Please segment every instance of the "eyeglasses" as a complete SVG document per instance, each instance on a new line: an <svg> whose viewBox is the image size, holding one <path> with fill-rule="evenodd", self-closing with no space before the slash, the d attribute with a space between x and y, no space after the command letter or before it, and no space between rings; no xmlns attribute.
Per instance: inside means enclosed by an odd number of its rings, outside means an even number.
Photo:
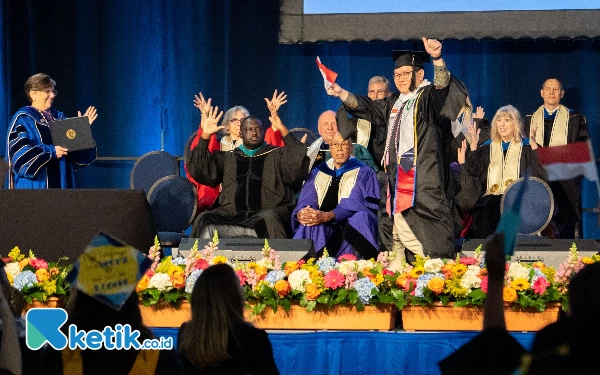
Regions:
<svg viewBox="0 0 600 375"><path fill-rule="evenodd" d="M241 123L244 119L233 118L228 121L231 123Z"/></svg>
<svg viewBox="0 0 600 375"><path fill-rule="evenodd" d="M409 77L413 72L413 70L411 70L411 71L399 73L396 73L393 75L394 79L398 79L405 78Z"/></svg>
<svg viewBox="0 0 600 375"><path fill-rule="evenodd" d="M50 95L51 93L55 95L53 96L57 96L58 94L58 90L54 89L48 89L46 90L39 90L40 92L44 92L45 94Z"/></svg>
<svg viewBox="0 0 600 375"><path fill-rule="evenodd" d="M333 143L329 145L331 149L337 148L335 149L341 149L346 150L350 148L350 144L348 143Z"/></svg>

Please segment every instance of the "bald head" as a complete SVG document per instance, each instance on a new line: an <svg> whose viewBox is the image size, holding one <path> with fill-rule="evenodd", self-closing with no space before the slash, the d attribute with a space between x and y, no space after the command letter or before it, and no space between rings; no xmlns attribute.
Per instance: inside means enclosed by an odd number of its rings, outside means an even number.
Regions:
<svg viewBox="0 0 600 375"><path fill-rule="evenodd" d="M336 117L336 113L331 110L327 110L320 115L318 119L318 130L320 135L327 144L330 144L333 140L338 131Z"/></svg>

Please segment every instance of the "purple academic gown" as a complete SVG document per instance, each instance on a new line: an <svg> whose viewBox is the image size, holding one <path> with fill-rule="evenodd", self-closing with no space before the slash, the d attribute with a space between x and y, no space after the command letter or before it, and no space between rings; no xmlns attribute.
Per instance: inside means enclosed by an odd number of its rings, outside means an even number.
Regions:
<svg viewBox="0 0 600 375"><path fill-rule="evenodd" d="M311 172L304 185L299 197L298 203L292 214L292 226L294 233L294 239L313 239L315 251L320 252L327 246L328 253L336 257L345 254L353 254L366 259L376 258L378 253L377 240L377 212L380 195L379 185L375 172L369 167L352 157L339 169L333 170L333 159L321 164ZM334 222L329 222L314 226L305 226L300 224L296 218L297 212L307 206L325 211L333 211L336 217ZM337 248L330 248L332 243L327 241L336 236L340 238L335 244Z"/></svg>

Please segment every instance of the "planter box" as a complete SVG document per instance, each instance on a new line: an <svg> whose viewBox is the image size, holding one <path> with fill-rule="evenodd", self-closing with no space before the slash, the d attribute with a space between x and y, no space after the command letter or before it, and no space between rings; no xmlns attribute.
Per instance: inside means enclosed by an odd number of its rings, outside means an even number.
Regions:
<svg viewBox="0 0 600 375"><path fill-rule="evenodd" d="M379 307L366 306L362 312L358 312L354 307L335 307L329 310L319 308L312 312L307 312L305 308L293 304L287 314L281 307L275 314L269 307L259 315L253 317L250 310L245 310L245 318L259 328L266 329L315 330L388 330L395 327L396 306L377 308ZM155 306L145 307L140 305L143 323L149 327L172 327L179 328L181 324L191 319L190 304L185 300L178 309L168 306Z"/></svg>
<svg viewBox="0 0 600 375"><path fill-rule="evenodd" d="M64 301L62 298L56 297L49 297L47 301L39 301L35 300L30 304L26 304L23 310L23 315L25 315L29 309L34 308L63 308L64 306Z"/></svg>
<svg viewBox="0 0 600 375"><path fill-rule="evenodd" d="M270 308L265 309L259 316L252 316L250 311L246 311L246 319L251 322L257 327L264 329L316 330L382 330L386 331L395 327L395 319L397 310L395 306L381 307L366 306L364 310L359 313L353 306L337 306L330 309L317 308L312 312L307 312L305 308L297 305L292 305L289 312L285 312L281 307L275 314Z"/></svg>
<svg viewBox="0 0 600 375"><path fill-rule="evenodd" d="M403 328L408 331L426 330L429 331L451 331L482 330L483 326L483 309L475 307L464 307L444 306L440 305L431 307L409 306L405 306L402 311ZM560 310L560 304L547 307L545 311L539 312L532 310L519 310L513 311L512 307L505 306L505 315L506 327L508 331L538 331L547 325L557 321Z"/></svg>

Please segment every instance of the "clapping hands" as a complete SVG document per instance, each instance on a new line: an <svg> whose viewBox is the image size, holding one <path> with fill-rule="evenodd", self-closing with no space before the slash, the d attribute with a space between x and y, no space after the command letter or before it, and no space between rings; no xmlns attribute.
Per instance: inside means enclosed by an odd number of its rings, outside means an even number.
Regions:
<svg viewBox="0 0 600 375"><path fill-rule="evenodd" d="M98 116L96 108L93 106L89 106L83 115L88 117L90 126L91 126ZM78 117L82 117L82 115L80 111L78 111Z"/></svg>

